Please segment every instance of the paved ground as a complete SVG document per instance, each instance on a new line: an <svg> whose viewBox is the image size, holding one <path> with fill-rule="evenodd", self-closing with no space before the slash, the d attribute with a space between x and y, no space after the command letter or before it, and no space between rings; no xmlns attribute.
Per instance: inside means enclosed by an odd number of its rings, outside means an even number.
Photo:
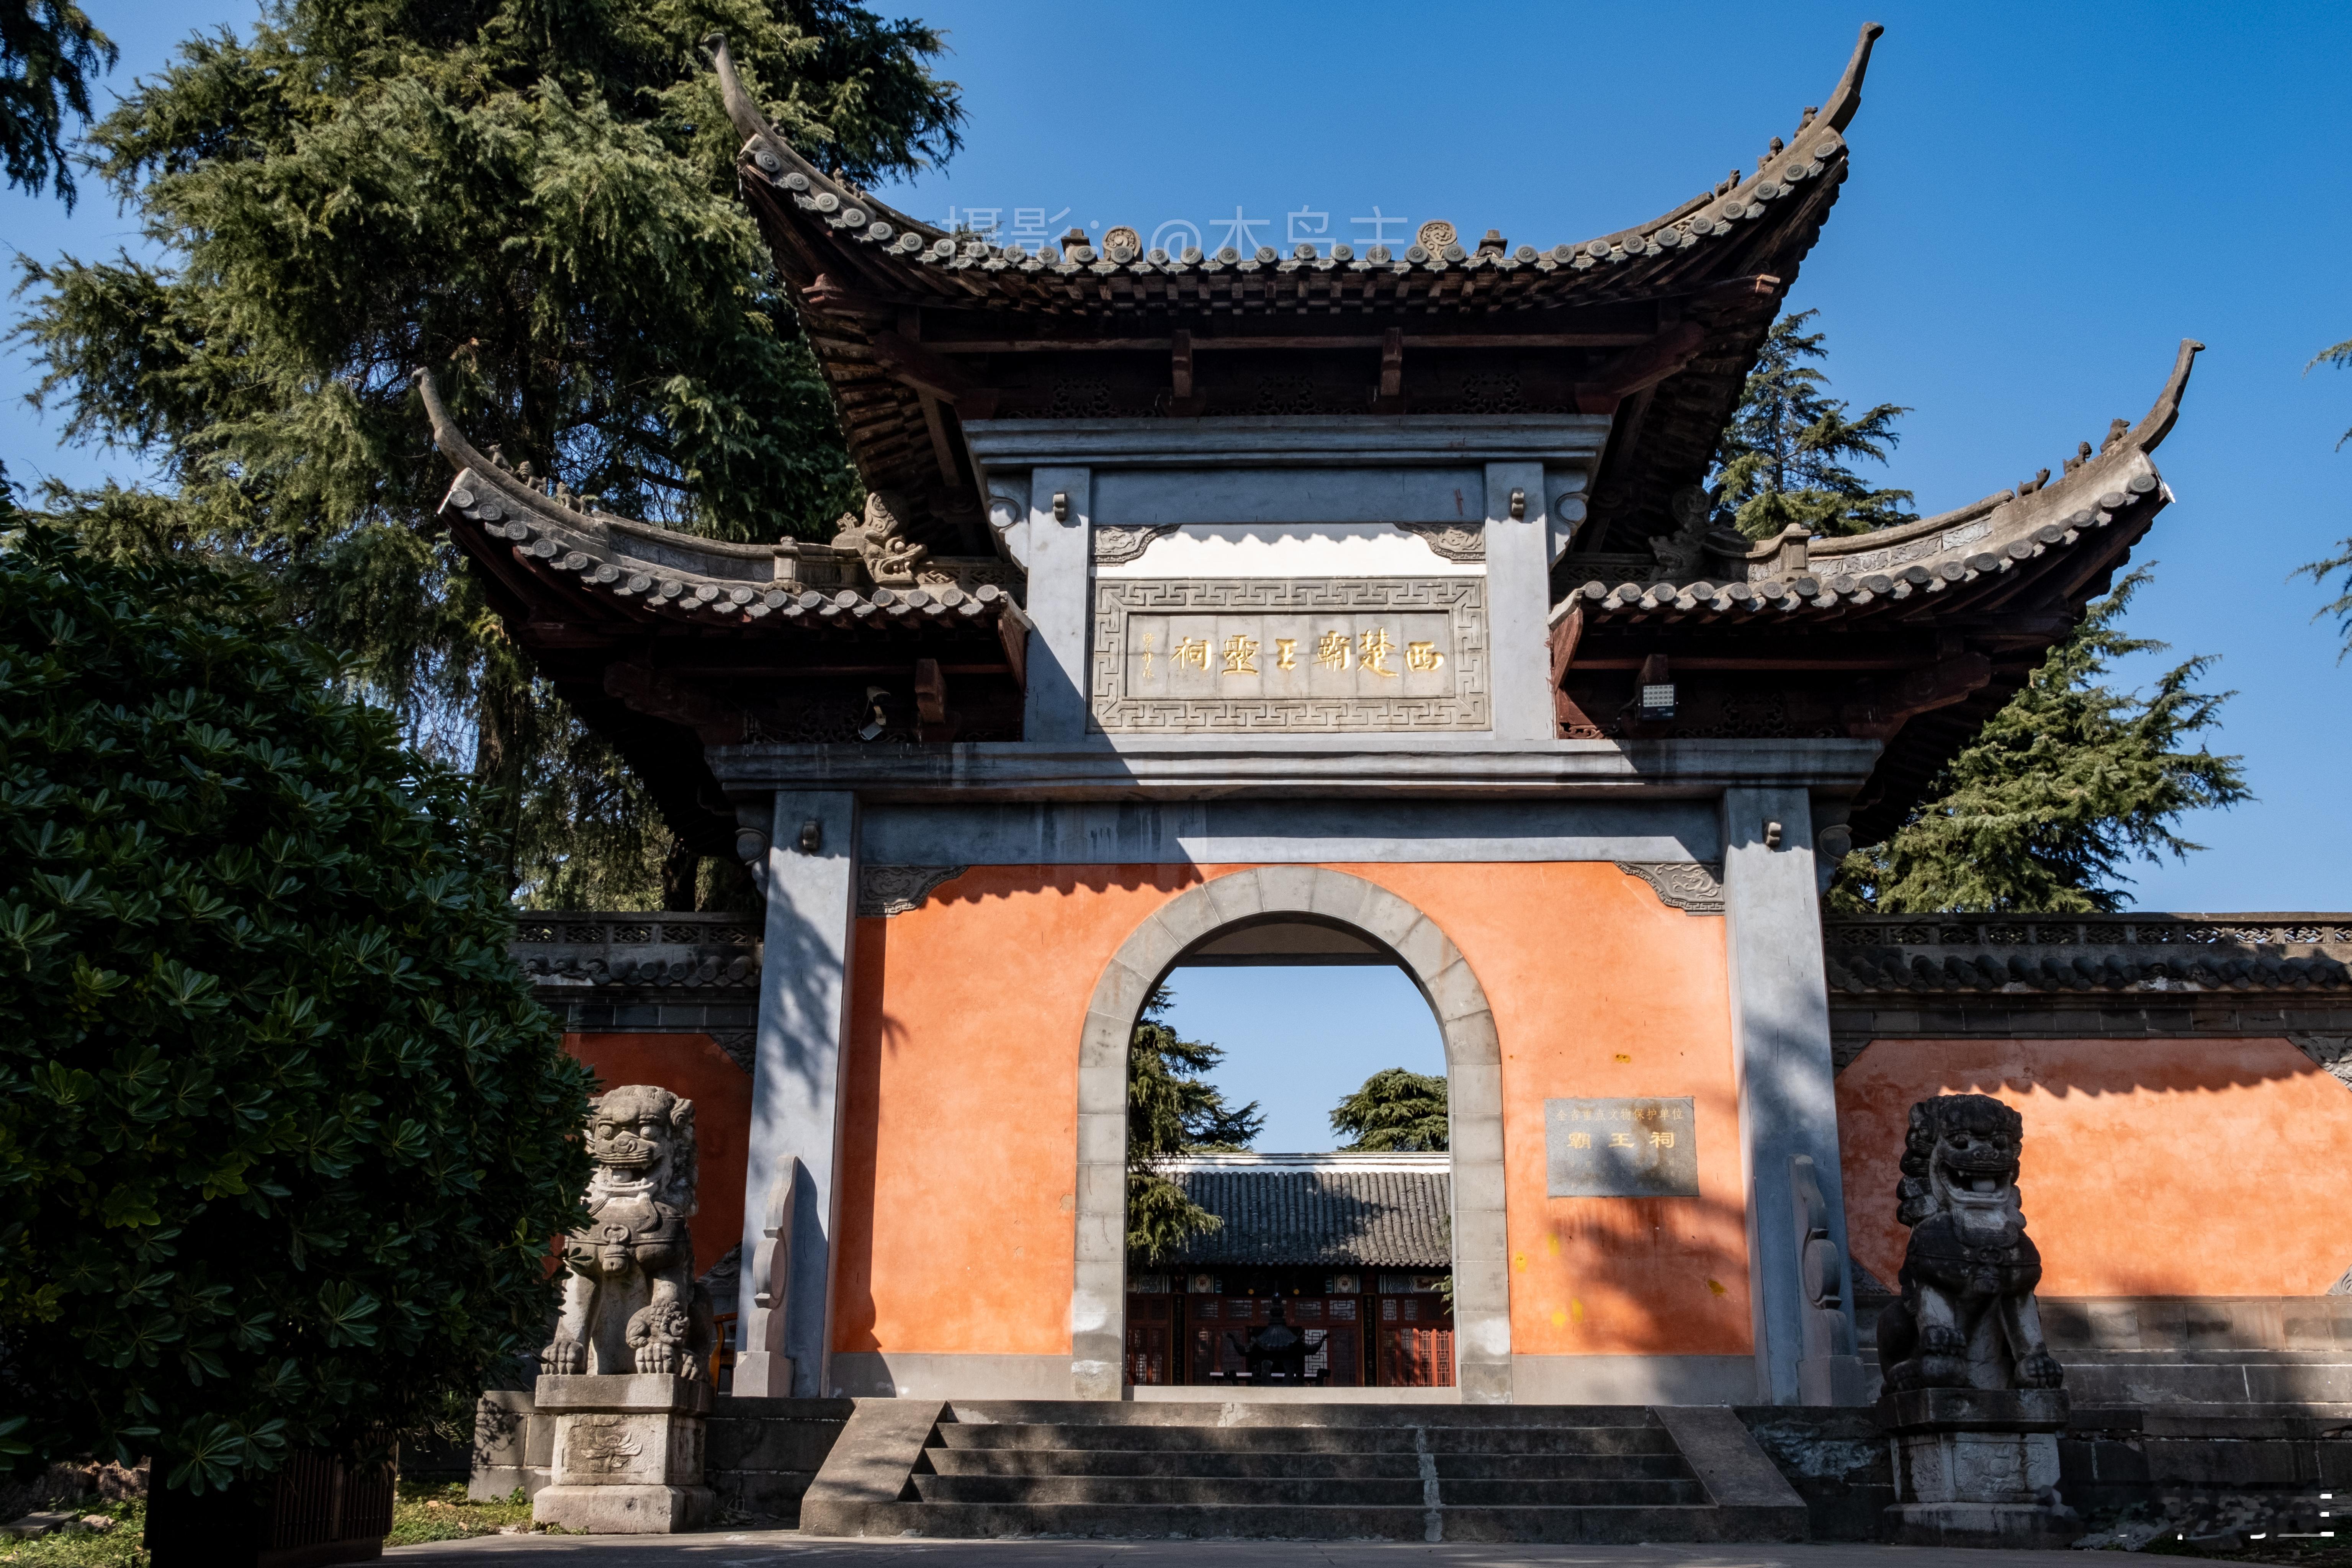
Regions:
<svg viewBox="0 0 2352 1568"><path fill-rule="evenodd" d="M675 1537L502 1536L388 1550L383 1559L403 1568L1352 1568L1370 1563L1376 1568L2067 1568L2069 1558L2051 1552L1970 1551L1840 1544L1752 1547L1430 1544L1360 1542L1034 1541L850 1540L804 1538L793 1531L709 1532Z"/></svg>

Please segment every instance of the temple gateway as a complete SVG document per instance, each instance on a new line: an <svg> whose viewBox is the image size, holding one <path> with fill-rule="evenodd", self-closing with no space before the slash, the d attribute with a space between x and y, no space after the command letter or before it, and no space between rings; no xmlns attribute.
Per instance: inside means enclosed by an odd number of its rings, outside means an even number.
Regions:
<svg viewBox="0 0 2352 1568"><path fill-rule="evenodd" d="M1857 537L1747 540L1716 527L1701 484L1750 367L1845 181L1874 26L1831 89L1745 174L1626 229L1569 244L1427 224L1411 247L1146 250L1131 227L1028 250L928 226L826 174L772 128L718 49L742 184L826 376L869 500L830 543L725 544L604 514L474 449L425 385L436 440L457 472L445 508L515 638L706 851L740 855L764 893L764 914L532 915L520 951L607 1083L658 1085L696 1103L702 1152L697 1272L730 1258L731 1394L962 1401L1387 1396L1478 1405L1857 1405L1875 1393L1872 1323L1906 1257L1895 1198L1912 1102L1979 1089L2020 1106L2051 1356L2141 1392L2193 1361L2180 1321L2227 1321L2235 1361L2345 1373L2329 1290L2352 1262L2352 1222L2294 1196L2352 1150L2345 1085L2347 922L2313 917L1823 920L1820 894L1847 848L1883 837L2109 585L2172 497L2155 465L2200 345L2148 355L2148 405L2043 476L1924 521ZM1230 1221L1197 1255L1147 1266L1125 1251L1128 1049L1139 1008L1175 964L1233 958L1394 964L1412 979L1442 1030L1452 1112L1445 1156L1193 1161L1181 1178ZM1324 1224L1264 1196L1310 1188L1353 1216ZM2039 466L2016 453L1991 461L1989 482Z"/></svg>

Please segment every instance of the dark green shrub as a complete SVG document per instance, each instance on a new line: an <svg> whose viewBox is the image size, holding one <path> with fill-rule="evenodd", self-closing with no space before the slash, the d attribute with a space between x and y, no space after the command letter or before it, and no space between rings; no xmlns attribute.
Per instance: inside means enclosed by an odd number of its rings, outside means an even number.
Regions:
<svg viewBox="0 0 2352 1568"><path fill-rule="evenodd" d="M157 1481L199 1492L268 1472L289 1448L364 1444L472 1394L492 1363L534 1347L552 1302L548 1239L571 1226L590 1166L577 1142L588 1082L506 952L512 919L465 782L405 751L390 716L347 695L331 662L264 616L239 585L195 565L109 563L46 528L0 541L0 1427L19 1468L73 1454L154 1456Z"/></svg>

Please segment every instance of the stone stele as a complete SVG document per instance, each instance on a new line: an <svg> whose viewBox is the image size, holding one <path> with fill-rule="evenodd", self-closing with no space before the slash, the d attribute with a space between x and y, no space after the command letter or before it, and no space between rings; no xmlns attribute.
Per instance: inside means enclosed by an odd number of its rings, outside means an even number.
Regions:
<svg viewBox="0 0 2352 1568"><path fill-rule="evenodd" d="M598 1165L584 1201L591 1223L567 1238L565 1300L536 1385L535 1408L556 1421L550 1483L534 1497L534 1520L570 1530L604 1533L663 1533L692 1529L709 1521L714 1494L704 1483L704 1436L712 1394L705 1364L715 1340L709 1296L692 1277L693 1246L687 1221L695 1211L696 1148L692 1103L656 1087L625 1085L593 1100L587 1140Z"/></svg>

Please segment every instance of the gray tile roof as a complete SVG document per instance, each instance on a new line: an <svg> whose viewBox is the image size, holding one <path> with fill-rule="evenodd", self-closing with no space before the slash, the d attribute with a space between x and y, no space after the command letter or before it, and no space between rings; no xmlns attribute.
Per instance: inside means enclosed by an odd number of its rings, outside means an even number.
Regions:
<svg viewBox="0 0 2352 1568"><path fill-rule="evenodd" d="M1164 1262L1171 1268L1196 1266L1337 1266L1437 1268L1450 1267L1450 1173L1439 1163L1422 1169L1321 1167L1202 1167L1185 1161L1168 1172L1191 1199L1226 1222Z"/></svg>

